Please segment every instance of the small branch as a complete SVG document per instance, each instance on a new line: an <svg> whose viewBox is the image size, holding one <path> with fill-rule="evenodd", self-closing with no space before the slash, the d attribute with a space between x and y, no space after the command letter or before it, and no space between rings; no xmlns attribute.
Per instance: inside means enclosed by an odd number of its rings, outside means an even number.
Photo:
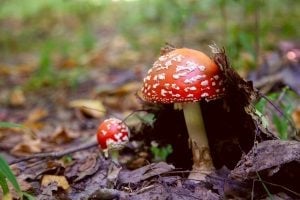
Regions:
<svg viewBox="0 0 300 200"><path fill-rule="evenodd" d="M254 81L254 86L255 88L259 88L263 87L267 85L270 85L275 84L275 83L283 80L283 74L281 73L277 73L275 74L271 74L273 75L266 76L260 79L261 80Z"/></svg>
<svg viewBox="0 0 300 200"><path fill-rule="evenodd" d="M72 153L88 149L89 148L97 146L98 144L96 140L92 140L84 144L68 149L64 150L65 151L55 152L50 152L34 154L32 155L17 159L10 162L9 163L10 165L26 161L33 159L40 158L59 158Z"/></svg>

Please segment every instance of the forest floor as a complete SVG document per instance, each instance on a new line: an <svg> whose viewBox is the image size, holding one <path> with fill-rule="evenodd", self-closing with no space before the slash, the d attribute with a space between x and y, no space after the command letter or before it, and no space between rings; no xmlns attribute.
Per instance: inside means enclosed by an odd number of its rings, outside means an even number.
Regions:
<svg viewBox="0 0 300 200"><path fill-rule="evenodd" d="M254 68L248 67L257 64L249 53L241 52L239 63L227 56L233 68L229 67L226 77L230 79L228 88L234 96L227 96L224 102L218 101L212 104L201 102L207 132L210 133L210 145L216 170L203 181L198 181L187 179L192 167L192 155L188 142L188 137L182 111L174 110L172 105L158 105L145 103L140 97L140 92L146 72L159 55L159 46L164 46L162 39L157 40L158 36L153 33L136 38L117 34L117 28L107 22L99 29L92 30L102 39L90 47L90 41L94 39L87 32L82 33L83 44L64 43L69 34L62 34L62 41L43 40L52 22L63 19L68 28L75 32L86 15L80 15L76 20L71 17L52 15L48 20L36 23L38 34L33 36L39 39L38 48L30 46L27 53L26 39L21 34L22 46L16 40L4 38L0 42L9 45L9 54L5 50L0 56L0 153L10 165L22 189L39 199L209 199L300 199L300 193L300 98L300 45L298 41L277 41L272 51L260 52L260 64ZM130 142L119 153L119 163L115 163L109 158L105 158L96 141L97 128L102 121L112 117L124 120L131 130ZM212 57L217 56L208 51L208 38L198 40L216 27L208 26L208 31L196 36L193 31L179 31L177 35L170 38L180 44L197 46L205 44L204 51L209 53ZM27 26L17 20L1 20L0 26L18 31ZM141 48L132 48L135 42L140 42ZM235 68L242 60L245 67ZM12 192L13 197L17 198L18 193ZM80 45L85 46L80 50L76 49ZM54 47L60 42L62 46ZM26 51L18 51L24 47ZM223 108L226 101L227 109ZM96 20L92 15L90 20Z"/></svg>

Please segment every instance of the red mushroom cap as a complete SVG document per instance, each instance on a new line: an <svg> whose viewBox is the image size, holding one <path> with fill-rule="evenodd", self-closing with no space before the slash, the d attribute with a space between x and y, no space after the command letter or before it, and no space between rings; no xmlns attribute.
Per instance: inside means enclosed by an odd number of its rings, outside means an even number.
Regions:
<svg viewBox="0 0 300 200"><path fill-rule="evenodd" d="M142 93L145 100L156 103L168 103L193 102L198 101L203 98L207 100L212 100L222 96L225 90L223 84L221 71L214 61L202 52L185 48L176 49L159 57L159 58L149 70L144 82L142 89Z"/></svg>
<svg viewBox="0 0 300 200"><path fill-rule="evenodd" d="M103 121L98 128L97 135L97 139L100 146L103 150L114 149L119 149L123 147L129 141L129 137L130 133L129 129L121 120L114 118L110 118Z"/></svg>

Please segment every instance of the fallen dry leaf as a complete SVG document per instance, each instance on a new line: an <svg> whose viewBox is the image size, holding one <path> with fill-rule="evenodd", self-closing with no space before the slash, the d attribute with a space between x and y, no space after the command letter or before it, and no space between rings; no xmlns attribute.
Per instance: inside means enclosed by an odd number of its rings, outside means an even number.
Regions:
<svg viewBox="0 0 300 200"><path fill-rule="evenodd" d="M118 178L119 183L123 184L128 183L133 184L133 185L138 183L139 182L158 175L174 170L176 168L172 165L170 165L164 162L160 162L158 163L153 163L149 165L142 167L132 171L124 170L121 171L119 175L119 180Z"/></svg>
<svg viewBox="0 0 300 200"><path fill-rule="evenodd" d="M46 117L47 115L48 117L48 110L44 108L39 107L37 108L36 108L30 112L26 120L26 122L36 122Z"/></svg>
<svg viewBox="0 0 300 200"><path fill-rule="evenodd" d="M34 153L40 153L41 151L41 140L39 139L32 139L25 135L24 134L23 140L22 142L18 144L11 150L11 154L19 156L22 156Z"/></svg>
<svg viewBox="0 0 300 200"><path fill-rule="evenodd" d="M293 111L292 116L292 118L294 122L297 129L300 129L300 106L299 106Z"/></svg>
<svg viewBox="0 0 300 200"><path fill-rule="evenodd" d="M16 89L14 89L11 93L9 97L9 104L12 106L17 107L24 106L25 104L26 99L22 90L18 88Z"/></svg>
<svg viewBox="0 0 300 200"><path fill-rule="evenodd" d="M112 187L116 185L119 175L119 174L122 169L122 167L118 165L117 165L113 162L112 161L109 167L107 176L108 184L109 185Z"/></svg>
<svg viewBox="0 0 300 200"><path fill-rule="evenodd" d="M77 178L73 181L76 182L77 182L87 177L88 176L95 174L99 169L101 165L101 163L99 159L98 158L98 154L92 154L88 156L87 156L83 163L79 166L77 174Z"/></svg>
<svg viewBox="0 0 300 200"><path fill-rule="evenodd" d="M31 184L25 180L23 179L18 179L20 178L17 179L22 191L28 191L33 188Z"/></svg>
<svg viewBox="0 0 300 200"><path fill-rule="evenodd" d="M139 82L130 82L125 84L124 84L119 87L115 88L115 90L111 91L110 90L110 94L117 95L125 95L129 93L138 91L141 87L141 83Z"/></svg>
<svg viewBox="0 0 300 200"><path fill-rule="evenodd" d="M79 134L64 127L60 126L56 128L53 134L51 134L49 141L57 144L61 144L69 142L75 139L79 136Z"/></svg>
<svg viewBox="0 0 300 200"><path fill-rule="evenodd" d="M48 175L44 175L42 179L41 185L44 187L46 187L50 184L55 182L56 184L57 182L57 186L65 190L67 190L70 186L65 176Z"/></svg>
<svg viewBox="0 0 300 200"><path fill-rule="evenodd" d="M0 199L7 200L13 200L13 197L9 191L6 195L2 196L2 193L0 193Z"/></svg>
<svg viewBox="0 0 300 200"><path fill-rule="evenodd" d="M28 116L24 123L25 126L35 132L42 129L44 127L44 123L40 122L43 119L48 116L48 110L44 108L38 107L31 111Z"/></svg>
<svg viewBox="0 0 300 200"><path fill-rule="evenodd" d="M48 183L47 187L42 187L41 189L41 193L35 198L38 200L53 200L57 199L55 198L53 193L57 191L58 189L57 183L55 182L53 182L49 184Z"/></svg>
<svg viewBox="0 0 300 200"><path fill-rule="evenodd" d="M105 114L106 110L104 106L100 100L82 99L78 99L80 100L74 100L69 103L69 106L73 108L77 109L83 114L89 117L98 118L103 117Z"/></svg>

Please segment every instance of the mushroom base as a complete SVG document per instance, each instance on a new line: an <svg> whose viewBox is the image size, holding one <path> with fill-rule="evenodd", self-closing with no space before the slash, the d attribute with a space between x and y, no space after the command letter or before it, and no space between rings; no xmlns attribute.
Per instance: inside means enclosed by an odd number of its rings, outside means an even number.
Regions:
<svg viewBox="0 0 300 200"><path fill-rule="evenodd" d="M194 162L191 173L190 174L188 178L190 179L197 180L205 180L205 178L208 174L212 173L215 169L213 164L209 148L206 146L197 147L199 146L194 142L190 140L190 144L192 148L193 158L193 162Z"/></svg>

